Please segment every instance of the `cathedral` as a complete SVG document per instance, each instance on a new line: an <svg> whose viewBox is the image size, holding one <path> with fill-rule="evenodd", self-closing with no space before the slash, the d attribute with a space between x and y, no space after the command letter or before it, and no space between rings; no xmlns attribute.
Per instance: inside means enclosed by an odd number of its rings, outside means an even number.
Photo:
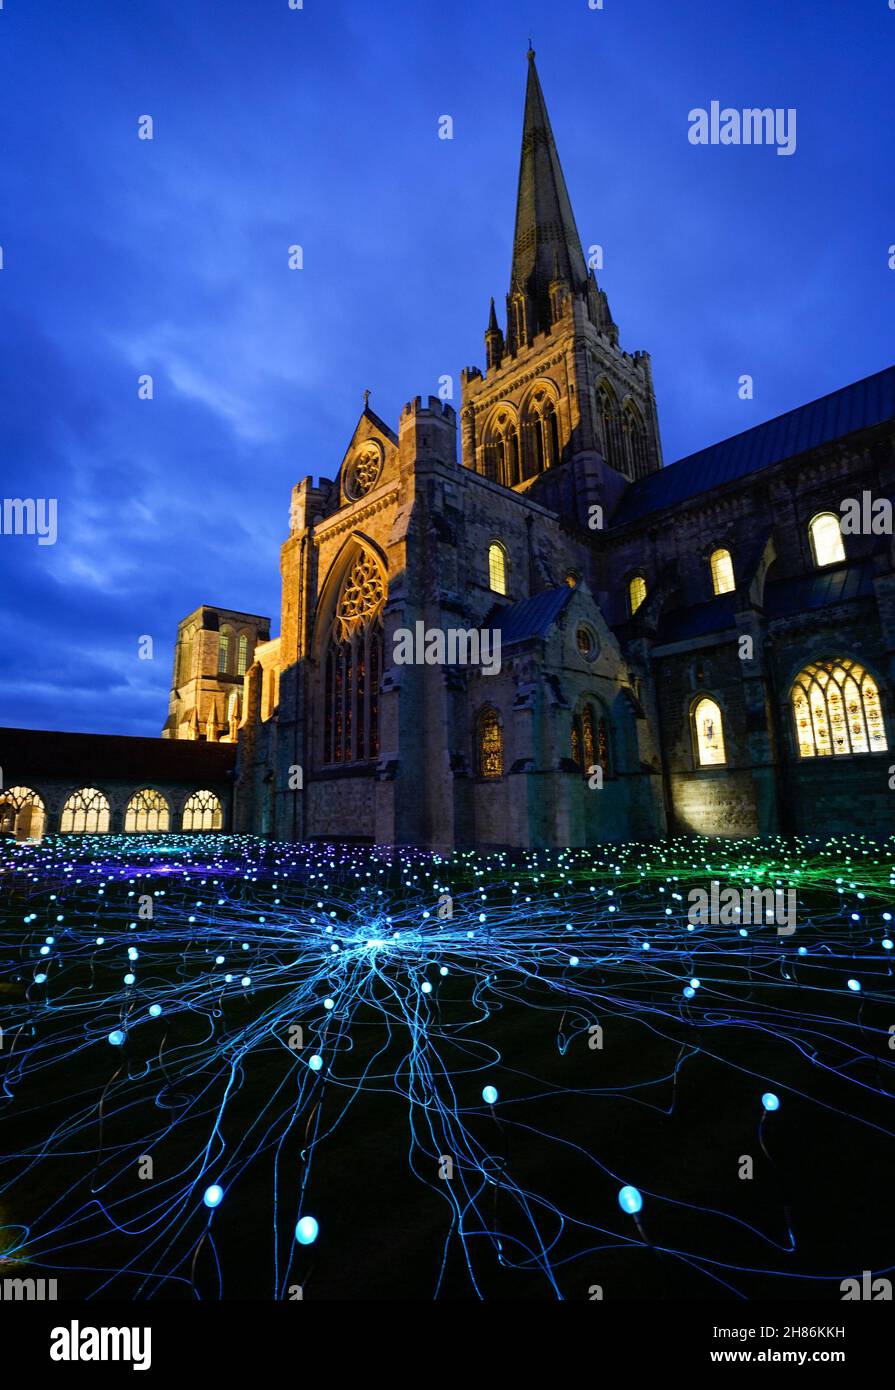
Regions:
<svg viewBox="0 0 895 1390"><path fill-rule="evenodd" d="M180 623L165 739L220 747L213 819L183 828L229 829L285 839L413 845L431 849L573 847L675 834L737 836L895 829L895 577L891 527L844 526L842 509L894 496L895 366L664 467L649 353L628 350L580 242L535 62L529 51L512 263L503 326L492 299L484 339L484 366L464 369L459 412L437 397L411 399L393 426L365 404L333 479L305 477L292 491L289 534L281 548L282 610L276 638L267 617L202 605ZM187 801L196 773L171 763L174 812ZM415 645L415 657L397 656L410 633L447 642Z"/></svg>

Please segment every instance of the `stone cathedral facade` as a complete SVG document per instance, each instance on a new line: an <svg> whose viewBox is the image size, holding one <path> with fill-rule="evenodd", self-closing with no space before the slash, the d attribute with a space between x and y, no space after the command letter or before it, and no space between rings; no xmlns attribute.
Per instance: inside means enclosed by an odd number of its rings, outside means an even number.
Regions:
<svg viewBox="0 0 895 1390"><path fill-rule="evenodd" d="M895 367L664 468L649 354L628 350L581 246L534 60L530 52L512 262L503 329L492 299L482 369L465 369L459 413L435 397L411 399L393 427L366 404L332 480L306 478L293 489L289 535L281 550L282 606L279 636L271 640L265 618L203 606L181 624L166 737L237 742L233 829L289 838L430 846L559 847L688 832L729 835L895 828L890 768L895 761L895 576L891 534L844 534L839 511L843 498L891 497L895 472ZM400 633L499 633L500 670L467 660L395 661Z"/></svg>

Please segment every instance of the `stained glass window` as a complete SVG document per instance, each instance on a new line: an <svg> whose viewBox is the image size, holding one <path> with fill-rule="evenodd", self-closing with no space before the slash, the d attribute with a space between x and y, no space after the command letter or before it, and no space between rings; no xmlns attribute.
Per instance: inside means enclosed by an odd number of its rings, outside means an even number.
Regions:
<svg viewBox="0 0 895 1390"><path fill-rule="evenodd" d="M646 598L647 591L646 584L644 577L638 574L632 577L629 583L629 593L630 611L632 616L638 609Z"/></svg>
<svg viewBox="0 0 895 1390"><path fill-rule="evenodd" d="M229 665L229 631L225 630L220 632L218 642L218 672L223 673L227 672Z"/></svg>
<svg viewBox="0 0 895 1390"><path fill-rule="evenodd" d="M708 766L724 764L726 760L722 718L720 709L716 702L704 696L697 703L693 712L693 716L697 758L700 766Z"/></svg>
<svg viewBox="0 0 895 1390"><path fill-rule="evenodd" d="M731 592L735 589L735 582L732 558L728 550L721 548L714 550L710 558L710 564L713 588L715 595Z"/></svg>
<svg viewBox="0 0 895 1390"><path fill-rule="evenodd" d="M582 712L582 749L585 773L589 771L594 764L594 719L592 707L587 703Z"/></svg>
<svg viewBox="0 0 895 1390"><path fill-rule="evenodd" d="M888 746L877 684L871 675L858 663L845 659L812 663L799 674L792 688L791 699L799 757L810 757L887 751Z"/></svg>
<svg viewBox="0 0 895 1390"><path fill-rule="evenodd" d="M502 731L497 713L492 709L488 709L480 716L478 730L478 763L479 775L485 777L500 777L503 773L503 748Z"/></svg>
<svg viewBox="0 0 895 1390"><path fill-rule="evenodd" d="M248 645L248 639L246 634L240 634L238 641L238 653L237 674L241 676L245 674L247 665Z"/></svg>
<svg viewBox="0 0 895 1390"><path fill-rule="evenodd" d="M809 533L815 566L820 567L844 561L846 557L843 543L839 517L830 511L814 516L809 526Z"/></svg>

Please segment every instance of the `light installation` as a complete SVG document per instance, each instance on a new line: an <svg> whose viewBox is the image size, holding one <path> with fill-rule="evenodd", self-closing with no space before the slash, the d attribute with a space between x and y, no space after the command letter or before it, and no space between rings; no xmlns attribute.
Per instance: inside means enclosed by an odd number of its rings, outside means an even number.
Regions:
<svg viewBox="0 0 895 1390"><path fill-rule="evenodd" d="M841 1163L841 1192L859 1177L869 1187L886 1183L895 1133L892 972L893 846L856 836L832 840L676 841L559 852L433 854L348 847L284 845L228 835L153 836L68 836L1 848L0 948L0 1264L54 1271L72 1296L227 1298L248 1264L256 1293L276 1299L342 1287L350 1298L356 1250L387 1244L394 1223L415 1260L422 1295L500 1296L508 1287L555 1299L583 1297L593 1279L635 1297L658 1269L667 1288L705 1297L834 1288L854 1268L891 1269L891 1223L876 1223L873 1250L848 1248L848 1202L842 1201L842 1260L831 1261L811 1245L810 1188L822 1163ZM739 887L795 889L800 910L796 932L781 938L772 927L690 923L687 892L717 880ZM811 1142L795 1172L791 1148ZM637 1218L648 1211L649 1240Z"/></svg>

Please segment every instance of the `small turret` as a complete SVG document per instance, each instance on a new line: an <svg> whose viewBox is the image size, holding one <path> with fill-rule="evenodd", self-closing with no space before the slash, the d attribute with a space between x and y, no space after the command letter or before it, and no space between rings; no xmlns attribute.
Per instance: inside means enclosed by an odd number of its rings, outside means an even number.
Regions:
<svg viewBox="0 0 895 1390"><path fill-rule="evenodd" d="M493 296L490 301L490 310L488 327L485 334L486 364L486 370L500 367L505 349L504 337L497 320Z"/></svg>

